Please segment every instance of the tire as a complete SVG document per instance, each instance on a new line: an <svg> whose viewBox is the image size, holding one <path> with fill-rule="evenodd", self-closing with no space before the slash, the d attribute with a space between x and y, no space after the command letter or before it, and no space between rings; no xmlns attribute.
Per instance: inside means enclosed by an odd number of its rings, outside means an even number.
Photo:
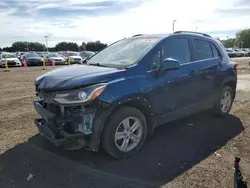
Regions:
<svg viewBox="0 0 250 188"><path fill-rule="evenodd" d="M138 110L132 107L127 107L125 106L120 108L112 114L105 125L104 130L102 136L102 146L105 151L112 156L118 159L124 159L132 156L133 155L140 149L144 142L146 138L147 134L147 122L145 116ZM123 132L126 123L122 123L125 119L132 124L136 121L138 122L139 128L135 131L134 132L131 137L129 137L130 132L125 138L117 139L115 142L115 133L119 132L126 135L127 134ZM127 140L130 139L128 143L127 151L123 151L122 146L126 139ZM132 137L135 138L140 138L135 140L137 140L138 141L133 141ZM135 134L139 135L137 137L133 137L133 135L137 135ZM127 118L132 118L128 120ZM132 127L132 125L129 126Z"/></svg>
<svg viewBox="0 0 250 188"><path fill-rule="evenodd" d="M220 93L216 99L216 100L212 109L213 116L214 115L220 117L227 115L230 111L233 103L235 93L234 92L232 88L228 86L224 86ZM225 99L225 95L226 97L228 93L229 96L227 98L229 99ZM224 96L224 102L222 102L223 98ZM227 106L226 108L224 107ZM227 101L228 100L230 101Z"/></svg>

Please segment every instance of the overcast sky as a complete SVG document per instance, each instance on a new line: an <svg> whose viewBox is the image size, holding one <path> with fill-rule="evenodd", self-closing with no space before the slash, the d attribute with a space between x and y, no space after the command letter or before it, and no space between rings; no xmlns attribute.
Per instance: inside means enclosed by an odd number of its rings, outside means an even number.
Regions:
<svg viewBox="0 0 250 188"><path fill-rule="evenodd" d="M0 47L10 46L14 41L32 41L45 43L45 35L49 35L49 46L54 46L57 42L64 41L73 41L79 44L83 41L93 41L100 40L109 44L110 43L125 37L140 33L168 33L172 32L172 20L178 20L175 24L175 30L190 30L194 31L197 26L197 31L206 32L215 37L227 38L226 36L233 37L238 30L250 28L250 0L63 0L0 0Z"/></svg>

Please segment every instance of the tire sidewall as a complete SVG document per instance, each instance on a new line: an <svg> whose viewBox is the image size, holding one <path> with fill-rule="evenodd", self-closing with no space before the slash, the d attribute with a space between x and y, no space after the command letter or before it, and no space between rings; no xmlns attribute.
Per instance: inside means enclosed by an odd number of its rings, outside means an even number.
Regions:
<svg viewBox="0 0 250 188"><path fill-rule="evenodd" d="M233 101L234 97L233 99L234 94L233 91L231 87L226 86L224 87L223 88L219 96L217 103L217 107L220 112L221 115L225 115L229 114L230 111L233 103ZM231 102L230 106L226 112L223 112L221 109L221 100L223 96L226 91L229 91L231 96Z"/></svg>
<svg viewBox="0 0 250 188"><path fill-rule="evenodd" d="M103 134L102 139L103 146L106 151L107 152L111 155L119 159L124 159L129 157L133 155L140 149L144 142L147 135L147 124L145 116L138 110L134 108L130 107L122 107L112 114L111 115L109 119L105 125ZM135 148L128 152L123 152L119 150L116 146L114 138L116 130L119 124L127 117L133 117L137 118L141 121L143 132L142 130L142 135L141 139L138 144Z"/></svg>

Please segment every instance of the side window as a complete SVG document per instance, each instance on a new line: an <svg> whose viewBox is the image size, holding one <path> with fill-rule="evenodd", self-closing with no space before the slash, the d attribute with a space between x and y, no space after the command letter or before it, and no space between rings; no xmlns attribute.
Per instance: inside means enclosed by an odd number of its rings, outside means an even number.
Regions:
<svg viewBox="0 0 250 188"><path fill-rule="evenodd" d="M196 60L202 60L206 59L213 58L213 55L212 50L210 46L210 43L206 41L202 40L195 39L194 42L195 49L196 55Z"/></svg>
<svg viewBox="0 0 250 188"><path fill-rule="evenodd" d="M186 63L191 61L191 54L190 47L188 39L184 38L173 38L175 39L170 39L166 41L166 42L161 49L162 50L158 50L156 54L153 57L152 61L150 65L149 70L152 70L159 69L161 65L162 60L166 58L172 58L177 60L181 63L180 64Z"/></svg>
<svg viewBox="0 0 250 188"><path fill-rule="evenodd" d="M167 40L163 48L162 57L163 59L168 58L172 58L178 60L180 63L181 64L189 62L191 62L191 54L190 47L188 39L184 38L173 38L175 39L171 39Z"/></svg>
<svg viewBox="0 0 250 188"><path fill-rule="evenodd" d="M213 43L210 43L212 48L213 56L214 57L220 57L220 56L217 49Z"/></svg>

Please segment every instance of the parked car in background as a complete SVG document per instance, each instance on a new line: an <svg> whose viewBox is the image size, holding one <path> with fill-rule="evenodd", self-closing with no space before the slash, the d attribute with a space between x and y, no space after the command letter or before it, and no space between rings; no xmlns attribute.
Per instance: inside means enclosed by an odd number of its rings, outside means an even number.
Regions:
<svg viewBox="0 0 250 188"><path fill-rule="evenodd" d="M46 55L49 53L47 52L34 52L36 53L41 57L43 58L47 56Z"/></svg>
<svg viewBox="0 0 250 188"><path fill-rule="evenodd" d="M250 49L248 48L244 48L246 49L242 49L242 50L247 58L248 57L250 56Z"/></svg>
<svg viewBox="0 0 250 188"><path fill-rule="evenodd" d="M245 56L248 57L250 57L250 51L248 51Z"/></svg>
<svg viewBox="0 0 250 188"><path fill-rule="evenodd" d="M15 66L19 67L23 65L21 63L20 61L16 56L15 54L7 53L3 53L1 54L0 55L0 65L1 67L5 67L6 66L5 63L5 58L7 61L8 66Z"/></svg>
<svg viewBox="0 0 250 188"><path fill-rule="evenodd" d="M18 59L22 62L22 58L21 60L23 54L28 53L26 52L17 52L16 55Z"/></svg>
<svg viewBox="0 0 250 188"><path fill-rule="evenodd" d="M43 58L38 55L37 53L32 52L30 53L25 53L23 56L22 63L24 63L24 59L29 67L30 66L43 65Z"/></svg>
<svg viewBox="0 0 250 188"><path fill-rule="evenodd" d="M57 53L48 53L45 58L46 58L46 64L48 65L52 65L52 62L54 59L55 65L63 65L67 64L67 62L65 58L61 55Z"/></svg>
<svg viewBox="0 0 250 188"><path fill-rule="evenodd" d="M142 35L123 39L107 47L88 60L88 65L69 66L57 69L40 76L35 81L35 87L38 98L34 103L34 107L41 117L34 121L39 130L40 134L56 145L68 149L79 149L84 147L97 152L100 145L109 154L119 159L130 157L136 153L142 146L147 136L152 133L155 128L161 125L168 126L166 123L209 108L210 112L217 116L224 116L229 113L236 94L237 74L237 64L233 64L227 54L222 44L215 40L209 35L200 33L179 31L169 35Z"/></svg>
<svg viewBox="0 0 250 188"><path fill-rule="evenodd" d="M82 51L78 54L84 59L82 60L85 60L89 58L95 54L95 52L89 51Z"/></svg>
<svg viewBox="0 0 250 188"><path fill-rule="evenodd" d="M230 58L237 57L238 57L237 54L238 53L231 49L226 49L227 53Z"/></svg>
<svg viewBox="0 0 250 188"><path fill-rule="evenodd" d="M79 54L78 52L68 51L64 53L65 58L68 63L69 58L70 59L70 63L73 64L81 64L83 63L83 59Z"/></svg>
<svg viewBox="0 0 250 188"><path fill-rule="evenodd" d="M239 57L244 57L245 55L245 53L240 49L234 49L235 53L236 51L236 56Z"/></svg>

